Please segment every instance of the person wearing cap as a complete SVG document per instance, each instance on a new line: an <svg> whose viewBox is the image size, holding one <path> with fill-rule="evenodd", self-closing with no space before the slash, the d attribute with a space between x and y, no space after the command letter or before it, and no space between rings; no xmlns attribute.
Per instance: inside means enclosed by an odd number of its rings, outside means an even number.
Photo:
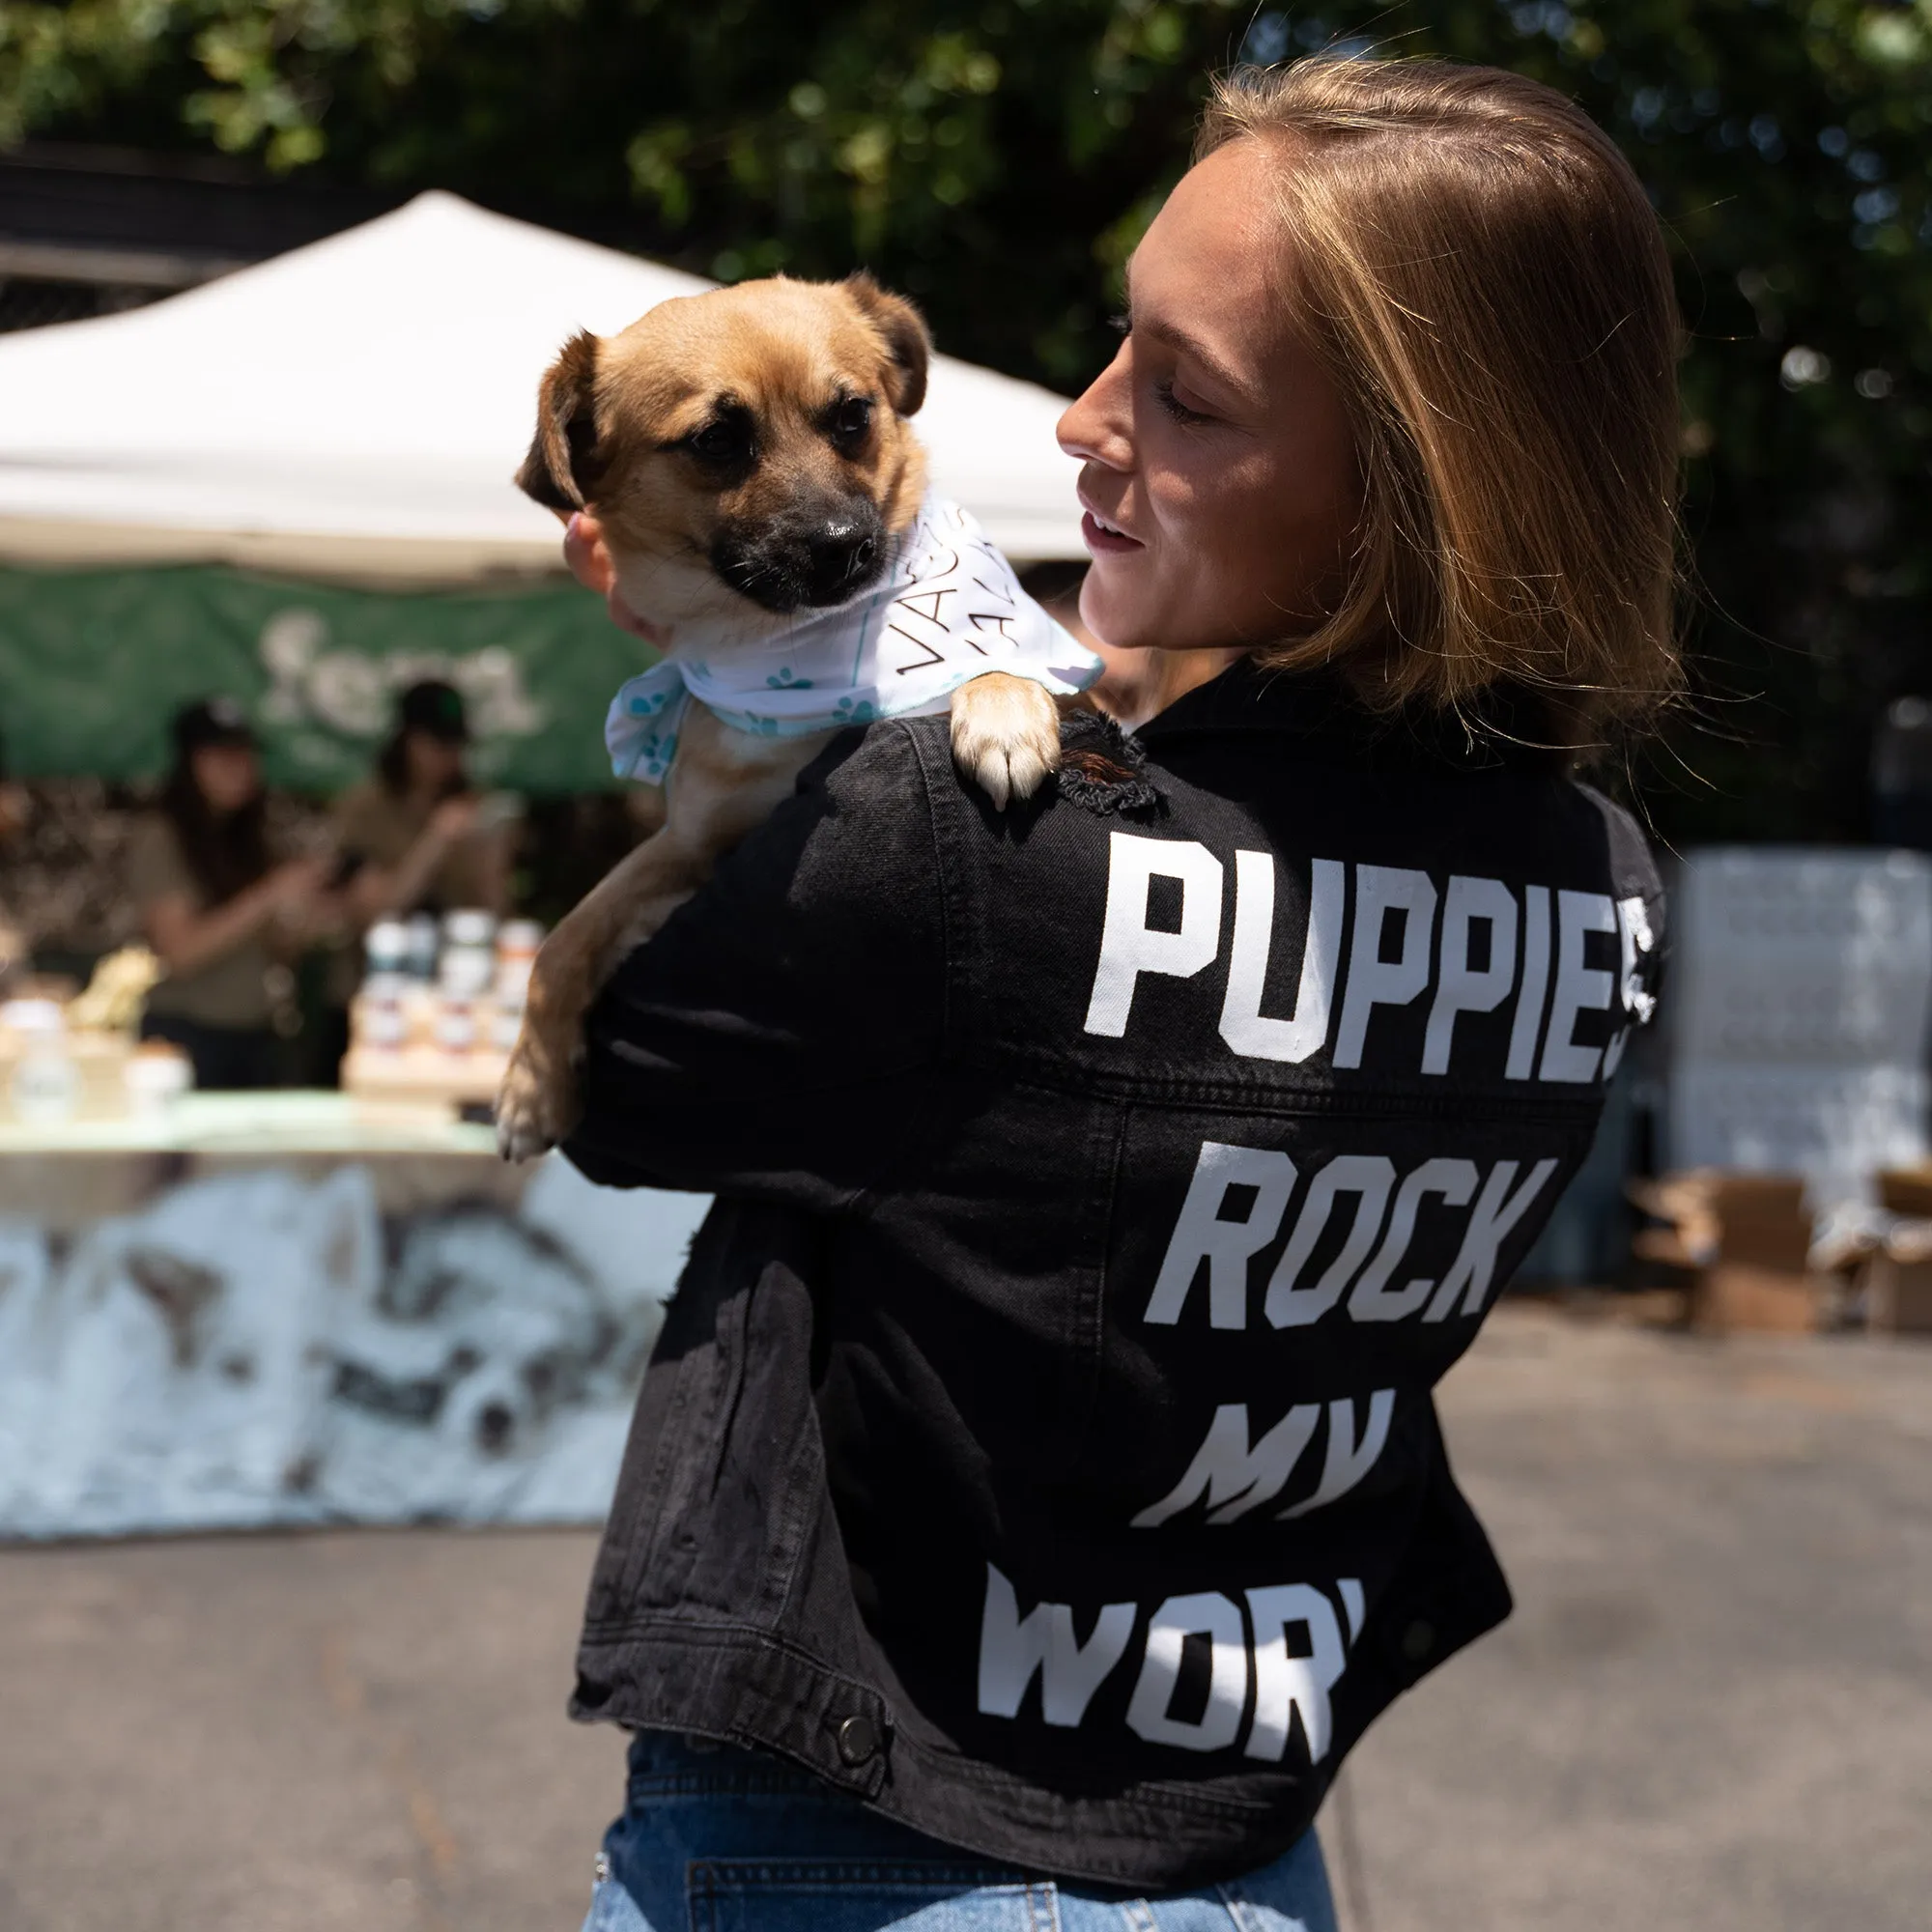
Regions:
<svg viewBox="0 0 1932 1932"><path fill-rule="evenodd" d="M326 910L325 862L306 858L276 862L266 825L266 798L253 733L239 706L218 696L186 706L173 720L174 763L156 809L138 828L128 859L130 883L147 939L165 973L149 997L141 1034L177 1044L190 1056L198 1088L247 1089L280 1085L287 1068L286 1037L276 1023L289 1007L292 982L286 961Z"/></svg>
<svg viewBox="0 0 1932 1932"><path fill-rule="evenodd" d="M372 777L339 801L335 827L351 907L360 924L422 910L440 912L464 906L501 912L507 890L505 842L478 827L480 798L469 782L466 755L470 736L462 694L444 681L427 680L411 685L399 696L392 734L378 757Z"/></svg>

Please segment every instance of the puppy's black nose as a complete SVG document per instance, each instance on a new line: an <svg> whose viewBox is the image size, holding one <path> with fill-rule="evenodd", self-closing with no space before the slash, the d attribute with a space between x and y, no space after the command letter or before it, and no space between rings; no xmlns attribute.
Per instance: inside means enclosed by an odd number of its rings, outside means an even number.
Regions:
<svg viewBox="0 0 1932 1932"><path fill-rule="evenodd" d="M878 552L875 531L857 520L828 524L806 540L806 602L814 605L834 605L858 589L870 574Z"/></svg>
<svg viewBox="0 0 1932 1932"><path fill-rule="evenodd" d="M863 592L882 572L886 554L884 522L876 506L863 499L841 498L797 505L768 522L734 521L720 527L710 548L713 566L720 579L741 595L774 612L837 606Z"/></svg>

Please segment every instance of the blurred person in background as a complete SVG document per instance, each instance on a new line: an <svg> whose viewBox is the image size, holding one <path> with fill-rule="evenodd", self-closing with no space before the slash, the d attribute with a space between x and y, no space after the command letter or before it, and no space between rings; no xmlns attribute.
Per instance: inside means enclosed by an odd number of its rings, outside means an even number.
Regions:
<svg viewBox="0 0 1932 1932"><path fill-rule="evenodd" d="M350 907L363 927L379 920L472 906L501 913L507 898L508 842L480 822L483 800L470 781L467 757L470 735L462 694L444 681L425 680L408 687L399 697L393 729L370 779L344 796L336 810L336 833Z"/></svg>
<svg viewBox="0 0 1932 1932"><path fill-rule="evenodd" d="M0 738L0 860L4 860L24 838L31 811L31 803L25 787L11 778L4 738ZM0 897L0 991L28 964L29 946L17 919L16 909L4 897Z"/></svg>
<svg viewBox="0 0 1932 1932"><path fill-rule="evenodd" d="M5 738L0 736L0 850L11 845L24 833L31 811L31 801L25 786L12 777Z"/></svg>
<svg viewBox="0 0 1932 1932"><path fill-rule="evenodd" d="M137 833L129 860L130 882L146 938L165 973L149 997L141 1036L170 1041L187 1053L202 1089L257 1089L282 1084L288 1065L288 1016L293 983L287 961L327 917L324 861L275 859L266 827L266 797L254 737L238 705L217 696L185 707L173 720L175 761L158 803Z"/></svg>
<svg viewBox="0 0 1932 1932"><path fill-rule="evenodd" d="M378 755L370 778L341 798L335 812L336 873L351 925L357 936L380 920L476 907L502 916L508 902L510 843L505 827L486 823L485 799L472 784L467 764L470 735L464 698L454 686L440 680L422 680L400 693L390 736ZM361 976L360 947L344 946L330 969L311 1078L332 1085L349 1040L349 1009Z"/></svg>

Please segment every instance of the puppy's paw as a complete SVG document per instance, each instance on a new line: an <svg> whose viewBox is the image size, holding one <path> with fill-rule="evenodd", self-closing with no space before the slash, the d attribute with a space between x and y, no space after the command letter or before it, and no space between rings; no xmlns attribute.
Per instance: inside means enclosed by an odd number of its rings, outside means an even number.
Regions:
<svg viewBox="0 0 1932 1932"><path fill-rule="evenodd" d="M1060 724L1058 708L1052 696L1037 682L993 671L969 682L953 694L951 706L952 751L960 767L1002 810L1011 801L1030 798L1060 760Z"/></svg>
<svg viewBox="0 0 1932 1932"><path fill-rule="evenodd" d="M573 1050L549 1047L526 1029L521 1034L498 1091L495 1111L499 1154L507 1161L522 1162L537 1157L561 1142L577 1123L581 1111Z"/></svg>

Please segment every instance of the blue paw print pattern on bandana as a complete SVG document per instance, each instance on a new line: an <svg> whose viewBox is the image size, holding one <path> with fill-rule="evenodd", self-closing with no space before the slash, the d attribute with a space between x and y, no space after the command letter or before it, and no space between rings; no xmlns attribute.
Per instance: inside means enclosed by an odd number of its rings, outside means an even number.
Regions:
<svg viewBox="0 0 1932 1932"><path fill-rule="evenodd" d="M614 777L662 785L676 753L677 725L689 697L681 674L673 665L665 663L624 684L606 714L605 738Z"/></svg>
<svg viewBox="0 0 1932 1932"><path fill-rule="evenodd" d="M968 511L945 498L927 497L913 526L897 541L879 583L842 607L801 613L782 631L761 640L722 620L675 627L669 657L621 688L607 718L606 739L615 776L662 784L676 753L677 725L686 702L696 697L731 727L763 737L804 736L884 719L943 713L959 686L995 669L1036 681L1057 696L1086 690L1101 674L1101 660L1081 646L1032 599Z"/></svg>

